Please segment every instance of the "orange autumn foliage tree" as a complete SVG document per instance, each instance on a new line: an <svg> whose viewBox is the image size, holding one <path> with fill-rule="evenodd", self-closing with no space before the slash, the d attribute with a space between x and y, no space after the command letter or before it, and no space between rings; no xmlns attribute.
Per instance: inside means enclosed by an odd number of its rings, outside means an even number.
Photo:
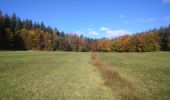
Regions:
<svg viewBox="0 0 170 100"><path fill-rule="evenodd" d="M113 49L114 51L125 52L132 51L134 47L132 44L133 40L133 37L129 35L123 35L125 36L118 37L113 43Z"/></svg>
<svg viewBox="0 0 170 100"><path fill-rule="evenodd" d="M144 32L146 33L142 33L139 37L139 43L141 50L141 51L145 52L158 51L160 48L160 38L158 33L154 32Z"/></svg>
<svg viewBox="0 0 170 100"><path fill-rule="evenodd" d="M97 43L98 49L100 51L106 52L110 52L112 47L112 42L110 40L106 39L101 39L103 40L99 40Z"/></svg>
<svg viewBox="0 0 170 100"><path fill-rule="evenodd" d="M160 38L159 33L155 32L144 32L146 33L142 33L138 35L131 35L133 36L128 35L124 35L120 37L119 37L113 41L113 46L112 50L114 51L123 52L145 52L156 51L160 50Z"/></svg>

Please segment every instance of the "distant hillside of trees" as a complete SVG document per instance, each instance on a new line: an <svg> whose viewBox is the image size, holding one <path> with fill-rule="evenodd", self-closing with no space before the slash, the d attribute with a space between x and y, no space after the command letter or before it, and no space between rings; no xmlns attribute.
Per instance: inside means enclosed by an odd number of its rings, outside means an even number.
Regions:
<svg viewBox="0 0 170 100"><path fill-rule="evenodd" d="M58 31L56 28L54 29L49 26L45 26L43 22L42 23L32 22L34 21L28 19L24 20L22 20L14 14L10 16L6 14L2 14L2 12L0 12L0 50L33 50L54 51L71 51L86 52L90 51L99 52L108 52L112 51L123 52L145 52L158 51L160 50L165 51L169 51L170 49L170 25L166 27L162 27L158 29L152 29L149 31L142 32L131 35L125 35L112 39L103 38L101 39L96 39L88 38L74 34L66 34L63 32Z"/></svg>

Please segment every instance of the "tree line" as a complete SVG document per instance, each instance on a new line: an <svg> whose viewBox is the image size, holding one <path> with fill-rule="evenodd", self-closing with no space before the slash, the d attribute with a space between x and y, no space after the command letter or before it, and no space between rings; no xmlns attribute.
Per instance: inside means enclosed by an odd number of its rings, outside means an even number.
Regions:
<svg viewBox="0 0 170 100"><path fill-rule="evenodd" d="M32 50L53 51L69 51L86 52L90 51L97 52L109 52L113 51L122 52L145 52L158 51L160 50L165 51L169 51L170 49L170 25L166 27L162 27L158 29L154 29L147 31L138 33L131 35L124 35L116 38L110 39L105 38L99 39L94 39L85 37L82 35L79 36L75 34L67 34L63 32L58 31L56 28L52 28L49 26L45 26L43 22L39 23L28 19L24 20L22 20L14 14L11 17L7 14L2 14L2 12L0 12L0 50Z"/></svg>

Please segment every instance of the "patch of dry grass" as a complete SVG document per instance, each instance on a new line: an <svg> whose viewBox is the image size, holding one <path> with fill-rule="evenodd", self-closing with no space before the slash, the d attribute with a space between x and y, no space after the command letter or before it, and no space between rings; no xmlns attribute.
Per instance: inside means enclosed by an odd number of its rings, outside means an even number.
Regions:
<svg viewBox="0 0 170 100"><path fill-rule="evenodd" d="M117 96L117 99L124 100L144 100L144 97L139 94L129 81L121 76L118 71L117 71L113 69L108 65L102 62L99 57L96 53L93 53L92 55L92 59L91 63L96 66L100 73L101 73L101 77L104 79L105 83L105 85L111 88L113 92L114 95Z"/></svg>

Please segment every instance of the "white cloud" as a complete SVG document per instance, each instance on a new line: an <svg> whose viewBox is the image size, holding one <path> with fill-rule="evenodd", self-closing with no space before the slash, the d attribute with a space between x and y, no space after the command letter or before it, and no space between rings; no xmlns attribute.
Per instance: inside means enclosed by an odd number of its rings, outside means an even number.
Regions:
<svg viewBox="0 0 170 100"><path fill-rule="evenodd" d="M170 16L166 16L164 20L166 21L170 21Z"/></svg>
<svg viewBox="0 0 170 100"><path fill-rule="evenodd" d="M100 30L106 33L106 37L109 38L113 38L127 34L131 33L126 30L114 30L110 28L105 27L101 27L103 28L100 28Z"/></svg>
<svg viewBox="0 0 170 100"><path fill-rule="evenodd" d="M94 35L99 35L99 33L95 31L89 31L89 34Z"/></svg>
<svg viewBox="0 0 170 100"><path fill-rule="evenodd" d="M79 36L83 34L84 32L78 30L73 33L78 35L79 35Z"/></svg>
<svg viewBox="0 0 170 100"><path fill-rule="evenodd" d="M105 32L107 33L107 37L110 38L121 36L129 33L128 31L124 30L113 30Z"/></svg>
<svg viewBox="0 0 170 100"><path fill-rule="evenodd" d="M141 18L136 20L138 21L136 22L151 22L155 21L155 18Z"/></svg>
<svg viewBox="0 0 170 100"><path fill-rule="evenodd" d="M118 37L119 36L125 35L126 34L130 34L130 32L126 30L118 29L120 30L115 30L111 28L105 27L101 27L100 29L96 31L97 30L93 30L92 28L87 29L87 32L90 36L99 37L114 38ZM75 31L74 33L80 36L82 34L86 35L83 33L85 32L83 32L79 30Z"/></svg>
<svg viewBox="0 0 170 100"><path fill-rule="evenodd" d="M170 0L162 0L163 3L170 3Z"/></svg>
<svg viewBox="0 0 170 100"><path fill-rule="evenodd" d="M101 27L100 30L103 31L107 31L112 29L105 27Z"/></svg>
<svg viewBox="0 0 170 100"><path fill-rule="evenodd" d="M119 14L121 15L118 15L119 18L125 18L125 15Z"/></svg>

